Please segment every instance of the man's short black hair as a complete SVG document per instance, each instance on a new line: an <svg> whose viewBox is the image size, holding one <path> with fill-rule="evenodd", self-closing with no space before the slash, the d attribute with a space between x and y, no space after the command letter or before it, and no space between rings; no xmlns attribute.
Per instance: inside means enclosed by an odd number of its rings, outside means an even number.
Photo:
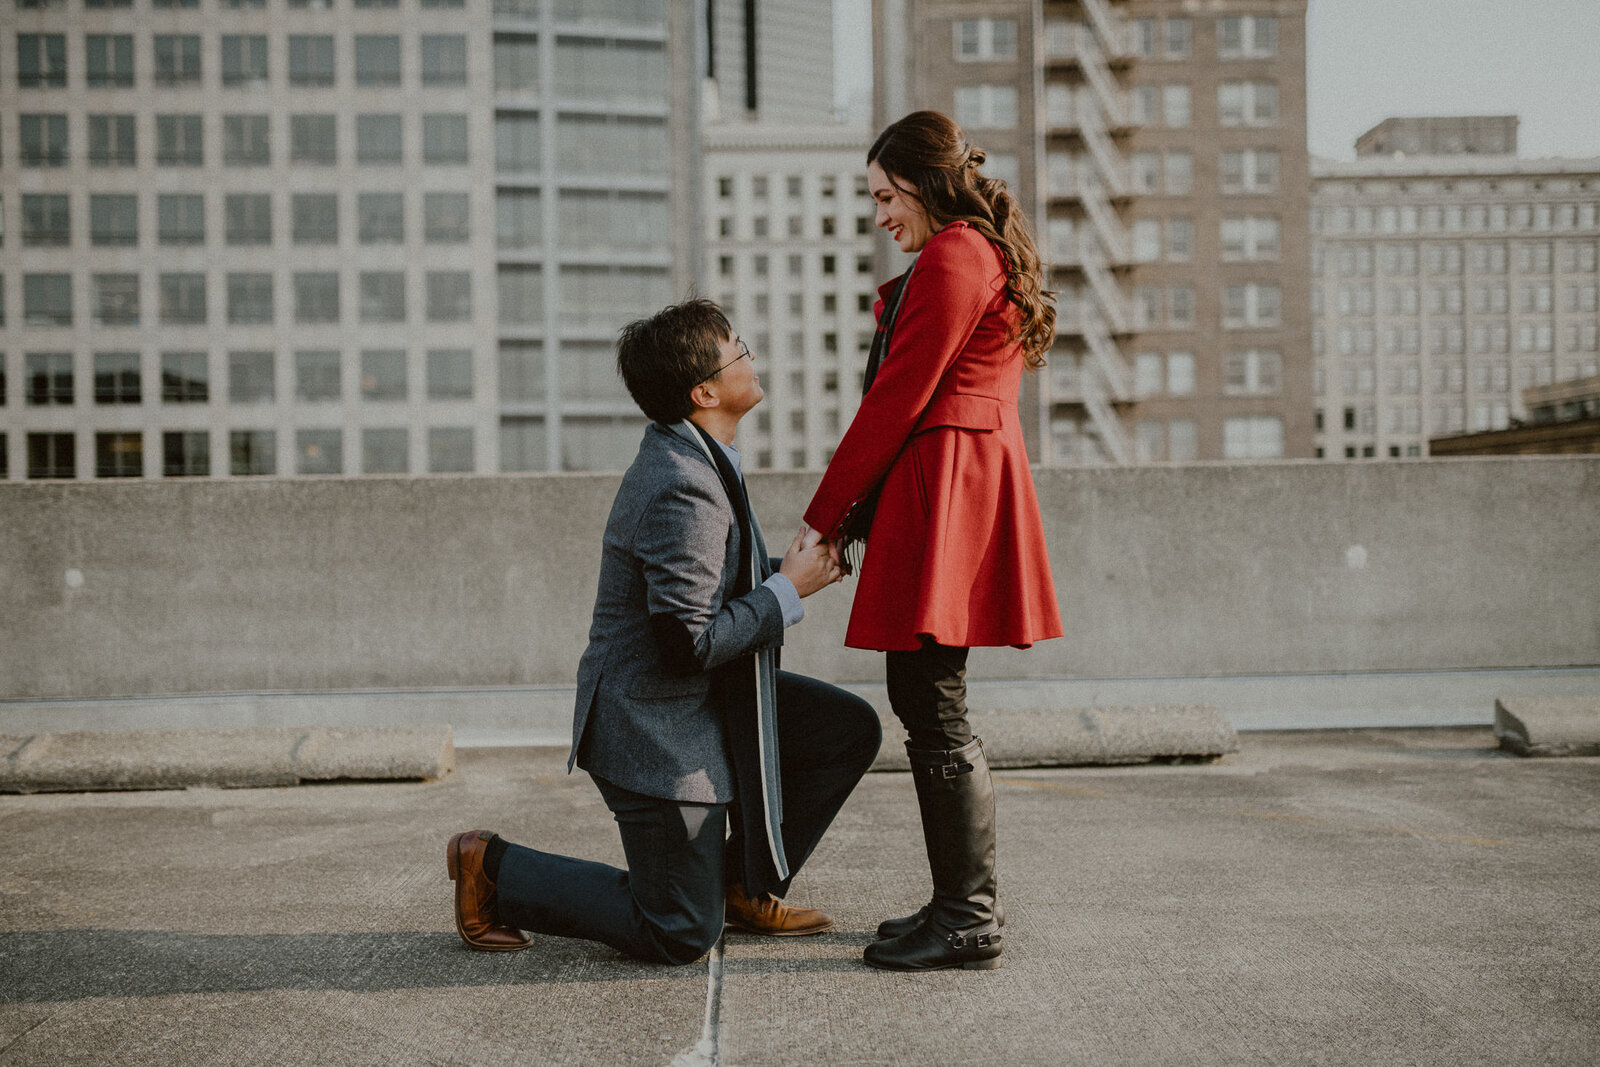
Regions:
<svg viewBox="0 0 1600 1067"><path fill-rule="evenodd" d="M716 373L721 361L720 344L733 336L732 327L719 305L704 298L693 298L623 327L618 344L617 368L631 395L647 417L657 422L672 423L684 420L693 412L690 390Z"/></svg>

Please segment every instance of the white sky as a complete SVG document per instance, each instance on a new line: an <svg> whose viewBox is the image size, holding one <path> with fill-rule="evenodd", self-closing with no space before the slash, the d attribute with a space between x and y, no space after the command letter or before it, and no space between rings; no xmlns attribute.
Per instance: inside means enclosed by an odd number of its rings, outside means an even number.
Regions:
<svg viewBox="0 0 1600 1067"><path fill-rule="evenodd" d="M1600 0L1310 0L1308 19L1308 142L1313 154L1336 159L1353 159L1355 137L1390 116L1497 114L1520 115L1519 150L1524 157L1550 156L1600 157ZM870 86L870 0L836 0L836 85L840 102Z"/></svg>
<svg viewBox="0 0 1600 1067"><path fill-rule="evenodd" d="M1310 0L1308 19L1308 142L1313 155L1353 160L1355 137L1390 116L1519 114L1519 155L1600 157L1600 0Z"/></svg>

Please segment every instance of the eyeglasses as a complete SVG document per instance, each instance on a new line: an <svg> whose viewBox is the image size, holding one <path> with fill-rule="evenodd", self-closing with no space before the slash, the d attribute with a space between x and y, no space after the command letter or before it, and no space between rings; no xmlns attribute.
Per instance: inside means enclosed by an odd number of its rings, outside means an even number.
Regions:
<svg viewBox="0 0 1600 1067"><path fill-rule="evenodd" d="M724 370L736 363L741 359L749 358L753 360L753 356L742 338L735 337L735 343L740 347L740 355L716 368L713 372L694 384L699 385L716 377Z"/></svg>

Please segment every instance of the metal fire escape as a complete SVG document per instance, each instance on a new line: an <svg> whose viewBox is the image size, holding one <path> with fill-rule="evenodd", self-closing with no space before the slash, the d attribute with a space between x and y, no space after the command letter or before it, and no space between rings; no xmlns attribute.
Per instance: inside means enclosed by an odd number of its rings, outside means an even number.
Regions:
<svg viewBox="0 0 1600 1067"><path fill-rule="evenodd" d="M1076 454L1066 462L1130 464L1136 457L1122 418L1135 399L1132 376L1122 348L1133 331L1134 320L1126 290L1126 276L1134 261L1129 230L1117 211L1132 195L1130 173L1121 143L1133 129L1128 93L1117 77L1132 59L1127 25L1110 0L1078 0L1063 12L1076 13L1074 21L1056 24L1047 35L1045 54L1048 225L1045 257L1052 269L1052 287L1059 291L1057 334L1068 343L1055 350L1049 382L1052 424L1060 420L1076 424Z"/></svg>

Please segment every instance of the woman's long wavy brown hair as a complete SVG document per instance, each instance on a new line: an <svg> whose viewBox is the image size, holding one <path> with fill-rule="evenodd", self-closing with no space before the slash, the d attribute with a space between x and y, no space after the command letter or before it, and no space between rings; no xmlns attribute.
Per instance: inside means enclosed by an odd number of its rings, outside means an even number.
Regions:
<svg viewBox="0 0 1600 1067"><path fill-rule="evenodd" d="M896 185L908 187L937 228L955 221L966 221L996 246L1006 263L1005 293L1022 314L1014 339L1021 342L1029 369L1045 366L1044 354L1054 341L1055 295L1044 288L1041 262L1025 216L1003 180L984 176L980 170L987 153L967 141L958 125L943 113L924 109L907 115L884 129L868 152L867 163L877 163Z"/></svg>

